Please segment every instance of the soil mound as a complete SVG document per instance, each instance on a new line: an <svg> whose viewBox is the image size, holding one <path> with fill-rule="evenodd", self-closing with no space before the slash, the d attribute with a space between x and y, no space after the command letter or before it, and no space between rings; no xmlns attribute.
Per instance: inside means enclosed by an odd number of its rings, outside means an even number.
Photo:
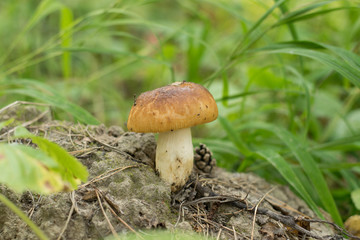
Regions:
<svg viewBox="0 0 360 240"><path fill-rule="evenodd" d="M305 233L315 238L323 236L335 236L331 227L315 221L310 224L317 217L303 202L285 186L275 186L252 174L242 173L231 173L217 167L206 173L195 168L187 186L176 194L171 194L170 187L157 176L154 169L156 143L153 134L141 134L126 132L119 126L89 126L51 120L49 109L28 105L16 104L0 112L0 122L14 117L14 122L0 131L0 141L7 142L15 126L22 125L34 134L43 136L59 145L76 157L87 167L90 174L89 181L80 186L76 191L43 196L28 192L18 195L5 186L0 185L0 192L18 206L52 239L102 239L107 236L136 231L139 236L144 229L157 229L193 231L209 237L221 239L302 239ZM9 209L0 202L0 239L37 239L34 233ZM141 237L146 238L146 234Z"/></svg>

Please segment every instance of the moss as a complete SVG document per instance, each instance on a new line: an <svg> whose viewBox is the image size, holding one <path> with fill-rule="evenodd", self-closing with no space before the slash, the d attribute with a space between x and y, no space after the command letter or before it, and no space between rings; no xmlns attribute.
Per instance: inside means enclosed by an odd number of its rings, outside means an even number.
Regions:
<svg viewBox="0 0 360 240"><path fill-rule="evenodd" d="M109 226L100 207L97 197L92 197L96 189L100 190L105 213L112 223L116 231L121 232L128 231L128 228L118 221L109 210L110 206L115 206L121 219L136 229L173 228L172 224L177 222L178 210L171 206L170 186L159 178L154 172L153 165L156 145L153 135L147 134L126 133L121 135L112 133L103 126L90 126L91 133L98 141L92 140L82 131L87 127L64 122L49 121L33 125L29 129L35 133L44 131L49 139L69 151L73 149L78 150L99 147L95 152L90 152L81 156L80 160L87 166L90 174L90 179L97 178L97 182L90 184L75 191L74 198L76 202L76 213L71 215L71 219L63 236L64 239L101 239L110 234ZM28 211L35 206L32 218L37 225L44 229L51 239L56 239L65 224L73 203L72 202L69 193L60 193L47 196L42 196L41 201L32 202L32 198L28 196L17 194L0 185L0 191L24 210ZM217 194L227 196L246 196L249 203L257 202L259 196L274 187L252 174L235 174L216 168L211 185ZM239 211L226 205L220 205L216 212L212 221L229 228L234 227L244 238L250 236L250 228L252 221L252 214L245 211L240 212L236 215L230 215L226 213ZM10 213L3 211L4 207L0 203L0 230L2 239L35 239L34 235L19 218ZM305 204L290 192L278 187L270 193L281 201L285 202L295 209L307 209ZM196 227L198 231L202 231L198 221L192 220L196 210L189 208L184 221L187 228ZM137 166L125 169L107 177L102 178L98 177L109 170L133 165ZM154 239L168 239L171 233L165 232L160 234ZM68 133L70 127L78 135L69 140ZM257 224L255 238L260 240L259 230L261 226ZM197 239L198 235L184 235L186 239L192 238ZM216 230L210 228L208 233L216 236ZM252 189L256 189L256 193L247 189L249 181ZM325 227L322 236L331 234ZM314 217L313 213L308 209L307 215ZM103 143L112 146L112 148L104 147ZM23 120L16 120L16 124L21 124ZM188 199L185 193L182 201ZM84 198L90 193L90 199ZM319 225L312 229L321 229ZM208 211L204 207L201 211ZM132 159L143 162L138 163ZM220 238L226 238L225 234ZM269 220L263 219L264 223ZM272 207L263 205L262 207Z"/></svg>

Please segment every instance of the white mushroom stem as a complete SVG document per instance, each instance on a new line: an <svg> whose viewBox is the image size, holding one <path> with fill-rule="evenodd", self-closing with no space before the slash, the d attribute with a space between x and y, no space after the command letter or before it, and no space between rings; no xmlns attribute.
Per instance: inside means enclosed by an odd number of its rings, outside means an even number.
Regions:
<svg viewBox="0 0 360 240"><path fill-rule="evenodd" d="M171 184L171 189L173 192L179 190L183 186L184 186L190 175L193 167L193 157L194 155L190 128L186 128L167 132L159 133L157 144L156 155L156 168L159 173L161 178L167 182Z"/></svg>

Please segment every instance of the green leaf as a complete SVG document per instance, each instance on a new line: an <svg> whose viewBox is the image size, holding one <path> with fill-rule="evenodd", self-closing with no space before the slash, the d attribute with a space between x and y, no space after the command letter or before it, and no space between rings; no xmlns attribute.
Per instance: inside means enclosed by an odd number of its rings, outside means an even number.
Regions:
<svg viewBox="0 0 360 240"><path fill-rule="evenodd" d="M5 127L13 122L15 120L12 118L10 119L9 119L6 121L0 122L0 130L4 127Z"/></svg>
<svg viewBox="0 0 360 240"><path fill-rule="evenodd" d="M286 130L281 128L272 128L276 129L276 133L281 140L286 144L295 156L300 163L305 172L310 180L314 186L326 210L330 213L334 220L337 224L342 225L342 220L340 215L337 209L336 205L325 180L325 179L315 161L312 157L306 150L306 148L300 139Z"/></svg>
<svg viewBox="0 0 360 240"><path fill-rule="evenodd" d="M29 21L25 28L26 31L30 30L33 26L34 26L42 19L53 12L59 10L62 6L62 5L61 1L53 0L43 0L38 6L32 17Z"/></svg>
<svg viewBox="0 0 360 240"><path fill-rule="evenodd" d="M334 8L316 11L308 14L302 14L306 12L299 12L295 14L289 14L285 15L285 17L281 19L276 23L272 26L275 27L279 26L283 24L294 23L298 21L301 21L310 19L315 17L322 16L325 14L327 14L335 11L346 10L353 10L351 9L357 10L357 8L355 7L337 7L339 8ZM311 10L313 9L306 9L306 11ZM314 7L320 7L318 6L320 5L316 6Z"/></svg>
<svg viewBox="0 0 360 240"><path fill-rule="evenodd" d="M15 130L15 137L19 137L30 138L33 143L37 144L40 149L50 158L57 163L58 171L62 178L71 184L72 188L76 188L79 183L78 179L86 183L88 176L88 172L85 166L82 165L77 159L72 156L65 150L56 144L44 138L33 135L24 128L20 127Z"/></svg>
<svg viewBox="0 0 360 240"><path fill-rule="evenodd" d="M201 138L193 138L193 144L197 144L204 143L208 146L209 146L212 152L217 152L223 154L228 154L233 155L239 158L242 157L242 156L239 151L234 145L233 143L227 140L223 139L219 139Z"/></svg>
<svg viewBox="0 0 360 240"><path fill-rule="evenodd" d="M358 189L357 189L351 192L351 198L357 210L360 210L360 188Z"/></svg>
<svg viewBox="0 0 360 240"><path fill-rule="evenodd" d="M0 82L0 87L2 84L5 88L6 85L16 85L17 88L12 87L4 91L0 91L0 94L19 94L32 97L36 99L40 100L53 106L61 109L64 111L69 113L73 116L78 120L83 123L96 125L101 123L96 119L88 112L84 109L68 101L63 97L54 89L43 83L34 80L22 79L13 79Z"/></svg>
<svg viewBox="0 0 360 240"><path fill-rule="evenodd" d="M287 24L290 32L292 36L293 40L298 40L298 34L296 29L293 23L292 22L288 22ZM279 8L281 11L283 15L287 15L289 11L289 10L285 3L284 3L280 5ZM275 0L275 2L277 1L279 0Z"/></svg>
<svg viewBox="0 0 360 240"><path fill-rule="evenodd" d="M65 33L61 35L61 44L62 48L67 48L71 46L72 42L72 33L71 28L73 24L73 13L70 8L64 7L63 7L60 12L60 30ZM63 75L65 79L70 77L71 73L71 64L72 62L71 57L71 53L67 51L65 51L62 56L62 67Z"/></svg>
<svg viewBox="0 0 360 240"><path fill-rule="evenodd" d="M309 150L313 151L316 150L337 150L348 151L352 150L355 151L359 149L360 139L360 135L358 134L350 137L347 137L336 139L332 141L327 142L320 144L315 145L309 148Z"/></svg>
<svg viewBox="0 0 360 240"><path fill-rule="evenodd" d="M60 174L54 170L58 167L57 163L47 155L41 151L32 148L28 146L13 144L0 144L0 182L8 186L19 193L28 190L43 194L48 194L64 190L66 186L66 183L62 181Z"/></svg>
<svg viewBox="0 0 360 240"><path fill-rule="evenodd" d="M340 163L327 163L319 164L319 168L322 169L330 171L340 171L344 169L350 169L356 167L360 167L360 162L354 163L342 162ZM353 182L358 182L356 181L355 181Z"/></svg>
<svg viewBox="0 0 360 240"><path fill-rule="evenodd" d="M349 51L328 45L314 42L298 41L279 43L267 46L264 48L255 49L254 52L266 51L270 53L282 53L302 56L314 59L336 71L346 78L350 80L355 86L360 87L360 72L359 67L360 57L353 53ZM327 49L331 51L334 55L318 51L320 49Z"/></svg>
<svg viewBox="0 0 360 240"><path fill-rule="evenodd" d="M227 132L229 138L234 144L238 149L240 153L244 154L246 156L250 156L252 153L245 144L240 135L232 126L227 119L221 116L218 117L220 123L225 131Z"/></svg>
<svg viewBox="0 0 360 240"><path fill-rule="evenodd" d="M254 41L252 38L256 39L257 37L262 35L264 33L259 33L258 30L259 26L264 22L267 17L271 15L272 12L282 4L286 1L284 0L278 0L280 1L276 1L274 5L265 12L253 25L245 35L242 40L236 46L231 55L230 59L235 59L239 54L239 50L241 49L245 49L251 45ZM251 36L256 35L255 38ZM250 43L247 42L250 41Z"/></svg>
<svg viewBox="0 0 360 240"><path fill-rule="evenodd" d="M297 21L307 19L333 11L341 10L344 8L340 8L328 9L324 11L320 10L316 12L312 12L308 14L307 13L317 8L319 8L323 6L332 2L337 1L335 0L330 0L332 1L328 1L316 2L305 7L288 13L283 15L283 17L272 27L278 26L284 24L292 23Z"/></svg>
<svg viewBox="0 0 360 240"><path fill-rule="evenodd" d="M248 69L248 74L252 84L254 84L265 89L280 89L284 88L285 83L284 78L276 75L268 66L264 67L250 66Z"/></svg>
<svg viewBox="0 0 360 240"><path fill-rule="evenodd" d="M310 193L313 194L317 194L326 210L328 211L336 223L342 226L343 225L342 220L334 200L328 187L324 177L320 169L313 158L307 150L307 146L303 142L303 140L296 136L291 133L285 129L271 124L263 123L252 123L247 125L248 127L253 128L257 128L266 130L271 132L278 136L287 146L299 162L307 176L310 180L314 187L317 193Z"/></svg>
<svg viewBox="0 0 360 240"><path fill-rule="evenodd" d="M227 97L217 98L215 100L216 102L233 99L243 98L244 97L253 95L269 93L292 93L300 95L304 94L304 92L302 91L292 90L280 89L282 90L274 89L276 90L270 89L263 89L265 90L247 91L232 95L225 96Z"/></svg>
<svg viewBox="0 0 360 240"><path fill-rule="evenodd" d="M203 28L204 29L198 30L196 28L193 30L201 31L201 32L197 34L193 34L194 36L199 35L201 36L195 37L194 37L190 35L188 38L188 44L189 46L187 52L187 63L188 61L187 70L187 81L198 82L199 82L199 75L201 64L203 57L206 48L204 44L201 43L206 42L208 35L210 27L210 24L206 23Z"/></svg>
<svg viewBox="0 0 360 240"><path fill-rule="evenodd" d="M225 100L222 100L222 104L227 107L228 106L228 102L227 99L229 95L229 84L228 77L226 73L227 72L224 72L222 77L223 81L222 98L223 99Z"/></svg>
<svg viewBox="0 0 360 240"><path fill-rule="evenodd" d="M147 231L141 231L141 233L129 233L120 235L120 238L124 240L137 240L141 239L152 240L186 240L190 239L195 240L211 240L214 238L210 238L206 236L201 235L197 233L191 232L184 232L177 230L173 231L155 230L151 230ZM110 237L106 237L106 240L115 240L120 239L113 236L108 236Z"/></svg>
<svg viewBox="0 0 360 240"><path fill-rule="evenodd" d="M240 153L244 155L245 157L238 168L237 167L237 171L241 172L245 171L245 169L253 163L252 153L247 146L241 137L239 133L232 126L228 121L226 118L219 116L218 118L221 125L225 131L226 131L229 138L238 149Z"/></svg>
<svg viewBox="0 0 360 240"><path fill-rule="evenodd" d="M17 36L15 40L13 41L12 42L11 46L6 49L5 53L0 60L0 65L5 62L5 60L9 57L11 52L14 50L21 40L25 39L24 38L25 33L29 32L30 30L44 18L55 11L59 10L63 4L59 1L55 0L44 0L39 3L37 8L33 13L32 17L27 21L27 23L22 30Z"/></svg>
<svg viewBox="0 0 360 240"><path fill-rule="evenodd" d="M280 155L276 152L270 149L264 149L262 150L258 150L256 153L263 158L272 164L287 181L302 197L304 199L311 209L313 209L316 214L320 217L322 217L322 215L316 204L306 190L303 184L299 179L291 167L291 165Z"/></svg>

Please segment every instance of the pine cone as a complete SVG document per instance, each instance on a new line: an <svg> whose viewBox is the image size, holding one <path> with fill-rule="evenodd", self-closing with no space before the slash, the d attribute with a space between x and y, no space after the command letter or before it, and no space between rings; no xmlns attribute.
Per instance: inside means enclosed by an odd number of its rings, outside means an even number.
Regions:
<svg viewBox="0 0 360 240"><path fill-rule="evenodd" d="M211 173L211 172L213 168L216 164L216 159L215 159L212 157L212 153L209 149L205 144L200 143L199 147L196 147L195 149L194 162L196 167L201 171L205 173Z"/></svg>

